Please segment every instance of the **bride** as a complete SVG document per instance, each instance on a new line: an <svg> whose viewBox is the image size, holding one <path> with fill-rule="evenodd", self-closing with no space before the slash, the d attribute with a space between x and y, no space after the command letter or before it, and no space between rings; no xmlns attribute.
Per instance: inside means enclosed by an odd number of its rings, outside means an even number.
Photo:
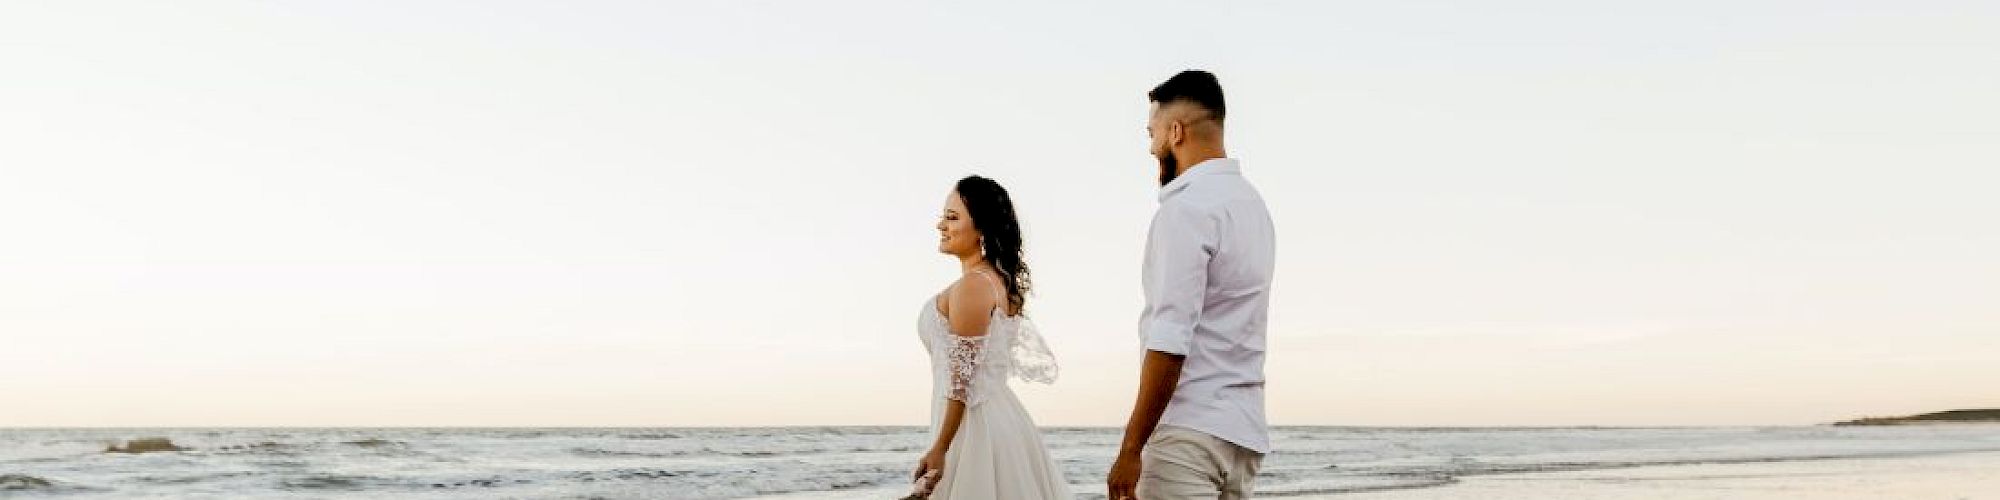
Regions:
<svg viewBox="0 0 2000 500"><path fill-rule="evenodd" d="M1045 448L1039 430L1007 384L1009 378L1052 384L1058 368L1044 341L1022 313L1030 283L1029 272L1023 260L1021 232L1009 195L999 184L981 176L969 176L959 181L948 197L937 228L941 234L939 250L960 260L962 274L953 284L924 305L919 317L919 333L931 359L933 380L931 429L936 441L915 468L916 494L942 500L973 499L1072 499L1067 482Z"/></svg>

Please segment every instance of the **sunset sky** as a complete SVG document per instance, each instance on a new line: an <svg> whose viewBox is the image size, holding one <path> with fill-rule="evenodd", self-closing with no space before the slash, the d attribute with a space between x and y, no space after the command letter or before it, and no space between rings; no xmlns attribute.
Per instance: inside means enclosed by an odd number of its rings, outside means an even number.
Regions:
<svg viewBox="0 0 2000 500"><path fill-rule="evenodd" d="M952 6L923 2L131 2L11 2L0 6L0 408L0 426L485 426L925 424L930 373L914 327L921 303L956 276L956 262L935 252L934 221L953 180L977 172L1009 187L1022 215L1036 288L1028 307L1064 366L1055 386L1015 385L1042 425L1120 425L1128 414L1138 371L1139 258L1157 187L1144 133L1146 89L1186 67L1214 70L1228 92L1228 148L1267 199L1280 231L1268 367L1270 420L1277 425L1639 425L1810 424L1861 416L2000 405L2000 29L2000 2L1255 2L994 3Z"/></svg>

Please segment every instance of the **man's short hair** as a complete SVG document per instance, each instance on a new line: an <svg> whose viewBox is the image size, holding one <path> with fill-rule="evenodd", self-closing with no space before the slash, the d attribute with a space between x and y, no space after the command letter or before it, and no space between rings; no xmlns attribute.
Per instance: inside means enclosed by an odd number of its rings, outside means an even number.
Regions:
<svg viewBox="0 0 2000 500"><path fill-rule="evenodd" d="M1226 111L1222 90L1216 77L1209 72L1198 70L1187 70L1177 74L1152 89L1148 94L1150 101L1163 105L1178 102L1189 102L1197 105L1210 112L1214 120L1220 123L1225 119Z"/></svg>

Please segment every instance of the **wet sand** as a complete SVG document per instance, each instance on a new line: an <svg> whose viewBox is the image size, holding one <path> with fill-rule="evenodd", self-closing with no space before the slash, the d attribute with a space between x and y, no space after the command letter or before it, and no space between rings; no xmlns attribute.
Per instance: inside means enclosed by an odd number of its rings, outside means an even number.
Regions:
<svg viewBox="0 0 2000 500"><path fill-rule="evenodd" d="M1938 499L1953 500L2000 499L2000 453L1986 452L1883 458L1865 458L1734 464L1664 466L1601 470L1511 474L1469 477L1456 484L1439 487L1344 494L1314 498L1354 500L1474 499L1489 500L1642 499L1686 500L1701 499L1786 500Z"/></svg>

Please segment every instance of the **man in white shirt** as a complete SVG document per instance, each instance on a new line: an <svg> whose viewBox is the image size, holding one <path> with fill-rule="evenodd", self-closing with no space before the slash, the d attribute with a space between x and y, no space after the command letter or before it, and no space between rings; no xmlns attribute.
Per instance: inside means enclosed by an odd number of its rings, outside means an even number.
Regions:
<svg viewBox="0 0 2000 500"><path fill-rule="evenodd" d="M1123 443L1107 479L1110 499L1248 499L1262 458L1271 449L1264 408L1264 359L1269 296L1275 258L1275 230L1262 198L1243 176L1236 160L1226 157L1223 140L1224 102L1217 78L1204 71L1184 71L1149 92L1152 108L1148 127L1152 154L1159 160L1161 189L1147 244L1142 276L1146 304L1138 324L1144 352L1137 400L1125 431Z"/></svg>

